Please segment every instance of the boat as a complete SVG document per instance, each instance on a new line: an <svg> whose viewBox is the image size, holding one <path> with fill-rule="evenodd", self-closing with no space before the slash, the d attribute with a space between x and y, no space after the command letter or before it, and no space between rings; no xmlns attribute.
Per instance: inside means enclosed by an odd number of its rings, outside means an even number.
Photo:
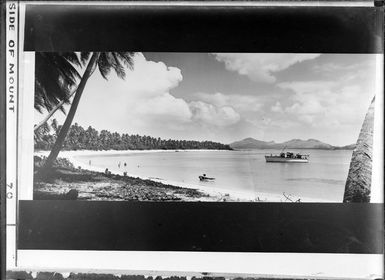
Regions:
<svg viewBox="0 0 385 280"><path fill-rule="evenodd" d="M309 159L309 155L306 155L298 153L286 152L282 152L278 155L274 155L270 154L271 155L265 155L266 162L271 162L290 163L308 163Z"/></svg>
<svg viewBox="0 0 385 280"><path fill-rule="evenodd" d="M206 174L202 174L204 175L199 176L199 180L202 181L211 181L216 179L212 177L207 177Z"/></svg>

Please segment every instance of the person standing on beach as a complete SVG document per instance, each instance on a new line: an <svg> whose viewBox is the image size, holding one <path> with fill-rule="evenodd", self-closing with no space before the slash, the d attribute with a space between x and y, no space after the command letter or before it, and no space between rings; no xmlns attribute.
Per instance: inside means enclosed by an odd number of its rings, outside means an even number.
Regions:
<svg viewBox="0 0 385 280"><path fill-rule="evenodd" d="M121 162L118 163L118 168L120 168Z"/></svg>
<svg viewBox="0 0 385 280"><path fill-rule="evenodd" d="M91 165L91 160L89 160L89 165Z"/></svg>

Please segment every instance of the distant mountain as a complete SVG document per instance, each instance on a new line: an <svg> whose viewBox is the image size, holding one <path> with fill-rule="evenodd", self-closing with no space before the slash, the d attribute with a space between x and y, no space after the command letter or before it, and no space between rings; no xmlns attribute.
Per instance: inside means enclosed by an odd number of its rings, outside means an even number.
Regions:
<svg viewBox="0 0 385 280"><path fill-rule="evenodd" d="M273 141L267 142L254 139L255 138L246 138L240 141L234 142L230 144L230 147L234 149L267 149L277 144Z"/></svg>
<svg viewBox="0 0 385 280"><path fill-rule="evenodd" d="M288 148L292 148L311 149L333 149L333 146L329 144L324 143L318 140L314 139L303 140L299 139L293 139L288 141L287 141L280 144L282 147L282 148L286 146Z"/></svg>
<svg viewBox="0 0 385 280"><path fill-rule="evenodd" d="M289 149L322 149L326 150L343 149L354 149L355 145L354 144L341 147L333 146L315 139L301 140L303 139L294 139L281 143L277 143L273 141L266 142L266 141L257 140L253 138L245 138L245 139L231 143L230 146L231 148L240 150L241 149L281 149L285 147Z"/></svg>

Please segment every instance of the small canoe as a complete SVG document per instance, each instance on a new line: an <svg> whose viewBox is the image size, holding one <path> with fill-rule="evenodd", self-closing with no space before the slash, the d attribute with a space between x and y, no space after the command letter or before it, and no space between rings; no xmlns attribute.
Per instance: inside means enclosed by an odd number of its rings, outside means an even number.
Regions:
<svg viewBox="0 0 385 280"><path fill-rule="evenodd" d="M215 180L215 178L203 176L199 176L200 181L206 181Z"/></svg>

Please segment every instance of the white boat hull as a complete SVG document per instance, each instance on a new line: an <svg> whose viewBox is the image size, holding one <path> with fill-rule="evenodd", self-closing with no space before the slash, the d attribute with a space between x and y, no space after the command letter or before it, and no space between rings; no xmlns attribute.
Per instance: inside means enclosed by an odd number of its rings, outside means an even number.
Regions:
<svg viewBox="0 0 385 280"><path fill-rule="evenodd" d="M289 163L308 163L308 159L289 158L287 158L276 156L265 156L266 162L272 162Z"/></svg>

